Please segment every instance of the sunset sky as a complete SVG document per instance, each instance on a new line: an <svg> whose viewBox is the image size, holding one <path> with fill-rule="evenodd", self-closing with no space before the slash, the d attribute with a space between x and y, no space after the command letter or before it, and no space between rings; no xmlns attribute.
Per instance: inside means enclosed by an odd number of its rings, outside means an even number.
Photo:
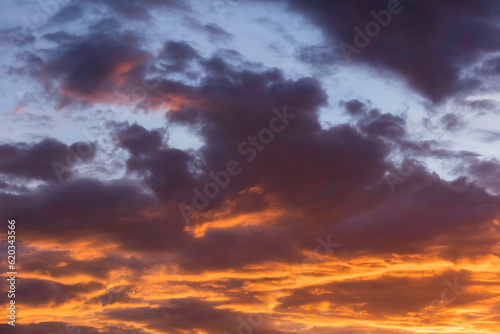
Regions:
<svg viewBox="0 0 500 334"><path fill-rule="evenodd" d="M4 0L0 1L0 192L2 271L0 303L3 310L0 333L35 334L463 334L500 334L500 1L492 0ZM7 221L16 220L16 327L7 324Z"/></svg>

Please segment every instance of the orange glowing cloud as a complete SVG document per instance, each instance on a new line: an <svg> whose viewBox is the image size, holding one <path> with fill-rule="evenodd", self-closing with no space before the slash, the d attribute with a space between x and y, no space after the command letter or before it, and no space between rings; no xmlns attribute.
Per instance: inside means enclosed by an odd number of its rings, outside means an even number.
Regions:
<svg viewBox="0 0 500 334"><path fill-rule="evenodd" d="M26 104L21 104L17 106L12 112L14 114L19 114L26 106Z"/></svg>

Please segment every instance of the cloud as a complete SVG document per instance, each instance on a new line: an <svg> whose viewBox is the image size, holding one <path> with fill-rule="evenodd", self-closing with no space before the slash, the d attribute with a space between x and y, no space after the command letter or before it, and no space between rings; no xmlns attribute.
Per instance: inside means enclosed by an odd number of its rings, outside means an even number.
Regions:
<svg viewBox="0 0 500 334"><path fill-rule="evenodd" d="M50 23L57 24L74 21L82 17L83 15L83 10L79 5L75 4L71 4L67 6L62 8L50 19Z"/></svg>
<svg viewBox="0 0 500 334"><path fill-rule="evenodd" d="M39 56L26 52L26 67L17 70L17 73L27 73L39 80L49 95L58 100L59 108L66 106L72 102L83 104L98 102L113 102L120 103L117 94L120 89L128 94L130 90L127 85L136 76L135 71L142 73L141 66L149 57L147 53L141 49L139 36L131 31L122 31L121 23L113 19L104 19L89 27L88 33L77 36L62 32L47 34L45 38L57 43L56 47L49 50L42 51Z"/></svg>
<svg viewBox="0 0 500 334"><path fill-rule="evenodd" d="M271 260L289 262L300 261L300 249L309 247L319 234L333 234L348 244L342 252L348 257L360 251L373 254L424 252L429 244L451 230L458 236L474 224L481 226L490 223L498 211L498 200L475 186L465 187L463 193L454 192L452 185L427 170L414 159L414 172L397 185L397 196L392 195L386 180L387 173L398 168L388 159L392 151L415 149L421 144L407 139L405 116L386 113L355 100L341 104L356 117L354 124L339 124L326 129L319 124L319 108L326 105L326 95L318 81L311 78L288 80L277 69L251 70L228 64L216 55L207 61L200 61L208 72L199 85L191 85L167 79L146 100L154 105L173 95L177 98L177 107L166 112L168 124L185 126L204 142L197 151L170 147L163 131L125 123L110 125L117 145L131 153L126 162L128 175L138 179L138 185L124 179L108 183L90 179L76 180L64 184L42 186L31 194L4 195L3 202L15 216L25 221L30 228L27 239L40 235L60 242L88 237L94 242L106 239L124 249L146 252L168 251L183 269L194 270L239 267ZM192 204L195 188L203 190L206 184L213 181L210 172L219 172L232 160L238 161L243 171L229 182L191 224L203 237L194 238L185 229L182 214L177 210L179 203ZM196 51L184 43L167 43L163 56L173 60L200 58ZM267 145L262 143L259 134L273 120L282 128ZM237 229L231 221L242 215L252 216L252 222ZM29 217L26 212L44 212L44 218ZM257 245L260 251L241 249L240 245ZM456 157L456 152L441 152L441 158ZM263 198L248 196L256 188ZM53 235L51 229L63 230L65 234ZM136 233L133 227L140 222L142 228ZM420 217L424 217L426 229L422 229ZM423 205L427 207L425 213L417 214ZM229 248L234 256L223 257ZM96 235L94 230L106 221ZM453 209L457 202L462 203L459 209ZM288 121L283 114L293 115ZM435 196L435 202L427 202Z"/></svg>
<svg viewBox="0 0 500 334"><path fill-rule="evenodd" d="M106 312L107 316L113 319L124 320L130 320L142 323L150 330L174 333L181 333L192 328L196 328L209 333L215 333L235 330L238 326L237 318L244 314L237 312L233 312L215 307L216 305L192 298L186 298L184 299L171 299L169 303L158 307L117 309Z"/></svg>
<svg viewBox="0 0 500 334"><path fill-rule="evenodd" d="M299 250L294 245L293 240L289 238L286 233L275 228L267 228L263 226L259 227L238 228L233 230L227 229L216 229L208 231L203 238L196 239L191 242L185 244L181 251L177 253L177 261L180 266L190 271L213 270L221 269L236 268L265 261L287 262L293 260L298 261L303 259Z"/></svg>
<svg viewBox="0 0 500 334"><path fill-rule="evenodd" d="M320 80L310 77L292 77L281 69L250 62L236 50L222 49L207 55L180 34L157 41L158 51L151 50L150 35L133 24L151 21L157 11L175 3L150 0L147 4L93 1L108 17L77 33L55 29L43 35L45 48L19 53L21 66L11 72L36 78L49 101L110 134L113 150L121 151L126 174L104 180L93 174L59 183L50 163L67 159L68 148L77 151L82 142L69 146L48 137L34 144L12 142L0 145L0 208L23 225L19 269L30 277L19 281L20 298L32 310L50 309L54 322L42 323L33 315L19 332L61 331L69 317L81 325L94 307L99 320L94 327L80 326L82 333L128 333L202 331L207 333L236 332L240 320L264 311L270 312L259 333L364 333L389 322L395 327L377 332L393 334L405 325L406 317L439 296L444 279L459 278L472 289L440 316L450 324L471 314L470 310L497 310L491 292L497 275L499 197L489 190L495 187L499 162L474 152L451 149L430 138L416 139L409 129L412 119L405 114L391 114L360 99L343 100L340 105L349 118L337 124L322 125L322 111L336 113ZM476 61L476 50L494 51L496 39L476 38L483 32L492 35L497 6L485 3L445 2L409 4L354 61L404 78L417 92L437 103L477 85L456 74ZM291 0L286 2L322 28L329 44L319 45L308 52L298 46L299 56L323 69L330 64L326 55L343 40L353 40L353 27L370 19L370 9L384 9L385 1L328 2L324 1L300 2ZM223 173L229 161L237 161L241 169L186 225L178 204L192 205L196 192L215 182L213 173ZM459 165L456 180L449 182L426 166L425 157ZM182 149L173 145L169 134L178 126L202 142L199 148ZM124 109L134 109L133 121L108 120L103 110L86 113L96 103L106 104L116 116ZM199 28L218 42L230 42L230 33L210 22L199 23ZM145 79L158 83L138 103L127 95L135 85L144 85ZM465 112L443 115L441 125L451 130L465 118ZM61 20L87 15L87 5L74 5L75 14L60 12ZM477 99L469 105L478 109L494 108L490 100ZM93 153L85 162L93 167L104 162ZM113 300L101 300L115 287L122 289ZM8 177L24 178L14 193ZM392 193L387 176L395 173L398 177ZM333 253L327 246L333 242L341 244ZM311 257L319 261L302 265ZM159 112L165 125L158 125ZM128 26L118 20L133 20ZM480 326L492 319L481 318Z"/></svg>
<svg viewBox="0 0 500 334"><path fill-rule="evenodd" d="M55 305L59 305L64 303L71 302L76 298L87 293L97 291L102 289L104 285L98 282L90 282L74 284L64 284L54 281L25 278L18 278L16 282L17 287L16 292L16 302L32 307ZM2 282L4 286L7 284ZM7 300L4 296L3 300Z"/></svg>
<svg viewBox="0 0 500 334"><path fill-rule="evenodd" d="M32 192L15 195L11 194L2 194L0 206L8 210L14 218L25 221L26 232L23 240L34 242L42 236L46 241L50 240L64 243L79 240L97 244L105 240L112 244L116 243L127 249L158 251L168 249L179 243L183 228L182 217L168 213L168 208L160 208L155 198L131 183L123 181L107 182L85 179L44 185ZM164 220L165 216L154 214L158 212L166 212L166 217L170 216L169 220ZM140 222L141 229L135 229ZM62 232L54 234L54 230ZM97 234L96 229L101 230Z"/></svg>
<svg viewBox="0 0 500 334"><path fill-rule="evenodd" d="M63 6L52 18L52 22L58 23L65 22L69 22L82 17L82 13L86 9L93 9L93 11L98 11L112 17L117 16L121 19L146 22L150 22L153 17L152 12L163 10L167 10L190 11L189 6L184 2L176 0L149 0L137 1L139 0L127 1L92 0L84 4L77 1L68 1L67 6Z"/></svg>
<svg viewBox="0 0 500 334"><path fill-rule="evenodd" d="M459 130L465 126L465 125L462 119L458 116L454 114L450 113L443 115L440 120L446 130L451 131L455 131Z"/></svg>
<svg viewBox="0 0 500 334"><path fill-rule="evenodd" d="M100 333L109 334L115 333L116 334L147 334L147 332L134 328L115 327L95 328L88 326L79 326L62 322L40 322L38 323L25 324L21 325L16 324L16 331L21 334L36 334L41 332L48 333L65 333L67 332L72 333L77 331L81 334L96 334ZM0 329L10 330L11 325L1 324Z"/></svg>
<svg viewBox="0 0 500 334"><path fill-rule="evenodd" d="M382 320L395 315L406 316L412 313L418 313L420 308L427 306L435 299L439 299L441 291L446 287L444 280L453 282L456 277L460 286L471 287L470 275L467 271L457 272L448 270L432 276L422 277L403 277L385 276L364 280L348 280L320 285L313 285L295 290L289 295L281 299L276 311L302 312L310 305L326 302L330 306L323 312L328 312L335 317L335 310L347 307ZM459 299L462 305L474 303L481 300L481 296L473 293L466 293L463 289Z"/></svg>
<svg viewBox="0 0 500 334"><path fill-rule="evenodd" d="M472 2L462 1L414 2L402 0L397 2L400 13L391 15L390 22L375 36L369 39L368 45L350 56L354 64L365 64L382 71L393 77L401 77L415 90L433 102L438 102L459 92L469 89L475 79L460 77L459 71L481 60L480 53L497 52L500 47L500 41L496 38L490 38L485 36L498 36L498 29L496 23L500 14L500 8L497 3L484 0ZM332 1L318 0L305 2L296 0L285 1L291 9L309 18L312 23L323 30L332 48L336 48L338 54L343 55L339 45L343 42L355 47L355 26L364 31L367 23L376 20L370 11L379 12L387 9L389 1L385 0L370 1L366 0L349 2L345 1ZM324 57L320 60L308 57L311 63L322 67L324 62L336 65L341 57Z"/></svg>
<svg viewBox="0 0 500 334"><path fill-rule="evenodd" d="M194 62L201 58L197 51L192 46L185 42L181 41L168 41L164 44L163 49L157 58L153 61L157 73L170 74L175 74L180 73L184 74L189 78L197 77L199 74L195 72L191 69Z"/></svg>
<svg viewBox="0 0 500 334"><path fill-rule="evenodd" d="M347 101L342 101L340 102L340 106L344 107L347 114L354 116L359 116L367 113L365 104L360 101L356 99L345 102Z"/></svg>
<svg viewBox="0 0 500 334"><path fill-rule="evenodd" d="M133 156L137 156L141 154L147 154L159 150L162 144L162 135L159 130L149 131L142 127L136 124L124 129L117 134L119 146L128 150Z"/></svg>
<svg viewBox="0 0 500 334"><path fill-rule="evenodd" d="M500 189L500 185L499 181L500 171L500 162L496 159L479 159L470 159L469 164L465 166L466 173L472 177L477 180L478 184L487 189L494 190L496 194Z"/></svg>
<svg viewBox="0 0 500 334"><path fill-rule="evenodd" d="M186 21L186 25L199 31L200 32L205 33L209 40L215 43L222 42L226 42L232 39L233 35L218 25L213 23L202 24L200 21L193 17L189 17Z"/></svg>
<svg viewBox="0 0 500 334"><path fill-rule="evenodd" d="M7 144L0 145L0 173L18 176L30 179L36 179L46 181L58 181L57 174L53 167L54 162L64 165L68 170L65 169L66 178L71 175L71 169L76 163L91 161L95 154L95 145L88 143L78 142L68 146L55 139L47 138L38 143L30 145L25 143Z"/></svg>

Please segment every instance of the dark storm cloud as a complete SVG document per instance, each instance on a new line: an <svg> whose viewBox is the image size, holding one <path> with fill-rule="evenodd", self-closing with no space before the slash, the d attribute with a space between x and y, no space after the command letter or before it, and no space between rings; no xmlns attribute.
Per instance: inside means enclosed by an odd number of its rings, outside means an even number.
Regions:
<svg viewBox="0 0 500 334"><path fill-rule="evenodd" d="M151 131L147 130L141 126L135 124L122 130L117 133L118 140L119 146L126 149L134 156L142 154L147 154L159 150L162 144L162 136L161 132L157 130Z"/></svg>
<svg viewBox="0 0 500 334"><path fill-rule="evenodd" d="M391 21L386 27L382 27L380 33L371 39L370 43L357 54L351 54L351 60L357 63L366 64L378 69L388 70L405 78L409 85L434 102L439 101L461 90L473 88L477 79L461 79L459 71L478 60L480 53L500 50L500 42L498 35L497 21L500 16L500 7L497 2L484 0L476 1L412 1L403 0L394 2L399 3L400 14L391 14ZM341 56L342 52L339 46L342 41L355 47L354 39L356 34L354 29L357 25L363 32L367 23L375 20L370 11L388 10L389 0L330 1L326 0L303 1L297 0L287 0L291 8L310 18L313 23L321 28L329 38L332 46L337 48L337 53ZM339 63L339 57L332 57L330 63Z"/></svg>
<svg viewBox="0 0 500 334"><path fill-rule="evenodd" d="M500 163L497 159L483 160L475 158L477 159L471 159L469 164L466 168L466 173L478 182L482 186L488 189L493 189L496 193L500 192Z"/></svg>
<svg viewBox="0 0 500 334"><path fill-rule="evenodd" d="M259 263L265 259L265 261L288 262L293 260L298 261L303 259L300 250L295 248L293 240L285 233L279 229L263 227L252 227L248 228L240 227L235 229L216 229L208 231L203 238L196 239L186 244L178 254L177 262L184 268L190 271L216 270L220 269L241 267L247 264Z"/></svg>
<svg viewBox="0 0 500 334"><path fill-rule="evenodd" d="M358 121L358 125L361 130L368 135L377 136L395 139L396 138L401 138L405 135L406 131L406 120L402 117L393 115L389 113L382 114L378 109L372 109L368 115L364 118Z"/></svg>
<svg viewBox="0 0 500 334"><path fill-rule="evenodd" d="M301 121L289 126L292 128L277 141L286 141L287 137L292 139L294 132L298 132L296 142L308 132L321 128L316 119L316 110L325 100L325 95L314 79L302 79L294 82L285 80L277 70L270 70L256 73L245 70L237 71L219 58L213 58L203 65L211 71L199 87L187 86L166 81L155 93L154 99L161 101L163 95L175 93L178 98L186 100L192 107L184 107L182 112L169 112L167 118L175 124L190 126L194 133L198 133L206 143L197 156L201 154L203 159L197 164L198 159L190 153L170 148L165 148L137 158L133 157L126 163L130 171L149 172L148 182L159 196L165 198L176 192L182 195L176 199L188 200L196 180L200 185L206 179L191 171L198 169L205 174L220 167L237 155L238 145L248 136L269 125L269 121L273 117L272 108L288 103L293 106L290 110L301 117ZM258 182L259 172L254 170L246 177L251 177L252 185ZM244 187L244 183L239 182L230 186L235 190ZM262 95L264 99L255 99L255 95ZM265 161L262 161L259 169L264 167ZM272 159L271 154L262 153Z"/></svg>
<svg viewBox="0 0 500 334"><path fill-rule="evenodd" d="M136 172L140 175L143 175L145 181L158 197L164 200L181 200L190 198L191 190L197 179L197 175L193 174L195 159L190 153L178 149L170 148L166 148L138 156L132 156L127 162L127 169L131 172Z"/></svg>
<svg viewBox="0 0 500 334"><path fill-rule="evenodd" d="M20 193L0 192L0 210L19 220L23 245L18 269L29 275L61 280L84 275L91 278L90 283L64 284L46 279L19 279L19 302L32 307L77 305L73 310L78 319L80 300L87 311L92 306L106 307L97 317L120 327L77 327L81 334L143 334L146 331L179 334L197 330L208 334L238 332L239 317L247 319L248 314L232 311L260 300L271 301L268 294L277 289L285 293L292 277L281 268L295 268L304 261L304 251L316 251L318 246L326 266L312 271L310 281L298 279L297 287L288 297L279 298L271 321L288 322L293 312L303 312L303 317L322 317L316 303L326 304L328 313L347 310L368 316L364 320L385 320L416 311L440 295L443 280L457 278L473 290L451 307L476 305L481 297L474 291L473 273L464 271L431 272L426 262L450 260L450 269L462 260L492 254L497 243L493 221L500 211L500 198L483 189L498 185L500 162L485 160L473 152L445 150L439 143L414 141L408 136L406 114L394 115L357 100L340 102L350 120L342 124L322 126L320 110L328 107L328 96L318 80L308 77L293 80L279 69L248 62L236 50L219 50L206 57L183 39L161 41L158 52L149 52L147 34L116 19L104 19L75 36L62 30L43 35L47 47L41 52L21 52L19 61L29 64L17 72L31 75L44 85L46 95L58 101L59 107L96 103L122 104L123 108L134 108L133 101L115 100L116 95L154 78L160 85L145 96L140 107L148 112L165 112L166 127L153 129L126 122L107 122L102 125L109 131L117 150L125 150L126 176L106 181L95 178L70 179L66 183L49 182ZM435 103L477 83L459 78L459 70L472 63L478 51L496 51L496 38L490 40L498 8L483 1L404 2L404 12L392 17L392 23L352 60L398 74ZM329 62L329 53L341 40L352 42L354 26L371 21L370 10L386 9L387 1L288 1L292 7L316 21L333 43L300 52L298 56L324 70ZM51 181L56 176L50 162L65 161L68 147L49 138L37 144L0 144L0 177L16 176ZM56 20L70 22L94 7L101 9L101 15L146 22L166 8L182 8L178 1L91 1L60 12ZM228 161L238 161L242 169L187 225L177 207L180 203L193 204L194 188L203 191L208 182L214 182L210 172L224 171ZM435 158L464 162L458 174L469 176L449 182L430 171L419 158ZM199 149L177 149L168 140L170 130L179 126L202 141ZM18 327L20 334L64 332L65 323L42 323ZM218 43L232 36L215 24L200 24L200 29ZM329 329L309 323L300 328L299 320L289 329L329 334ZM94 282L114 279L120 269L118 290L109 300L113 285ZM390 171L400 175L393 193L386 178ZM443 117L442 126L453 128L455 113ZM366 332L366 327L340 328L337 333ZM487 109L493 106L484 101L472 101L471 107ZM263 334L286 334L264 326L255 331ZM392 157L403 155L406 169L392 162ZM415 270L405 265L415 259ZM107 117L95 117L95 126ZM197 298L174 299L188 294ZM198 80L182 81L181 75ZM342 243L331 252L333 242ZM474 269L473 261L462 262ZM344 260L377 261L377 263Z"/></svg>
<svg viewBox="0 0 500 334"><path fill-rule="evenodd" d="M72 284L63 284L58 282L39 279L23 278L19 278L16 282L17 287L16 292L16 303L32 306L40 306L53 304L58 305L72 301L81 295L85 295L86 293L98 291L104 288L104 285L98 282L92 282Z"/></svg>
<svg viewBox="0 0 500 334"><path fill-rule="evenodd" d="M470 186L464 193L457 194L446 181L427 171L415 160L416 171L399 186L397 196L391 193L385 178L387 172L395 168L389 159L391 149L420 146L406 139L406 122L403 116L384 113L355 100L342 104L347 112L356 117L355 123L322 128L319 119L319 109L327 104L327 96L318 81L312 78L288 79L279 69L259 68L240 61L236 66L224 60L227 51L204 58L187 42L169 41L156 59L182 71L196 62L204 72L199 84L191 85L170 79L162 79L158 88L151 92L144 102L151 108L176 103L166 114L169 124L185 126L204 143L199 150L182 150L168 146L160 130L148 130L136 125L112 125L118 146L131 152L126 164L129 173L139 177L154 195L141 191L139 187L124 181L106 183L90 180L80 180L60 185L45 186L28 195L3 195L0 204L31 226L29 237L41 236L60 241L89 237L96 241L106 238L126 249L148 252L169 251L175 255L182 269L201 271L216 268L239 268L271 259L279 261L298 261L298 252L302 247L313 248L316 237L331 234L346 244L345 253L363 251L372 254L424 251L425 246L451 230L459 236L468 226L484 224L498 212L498 199ZM145 54L134 35L117 32L116 21L109 20L94 26L90 35L69 42L65 36L57 36L58 46L43 69L62 82L62 87L81 98L95 99L112 92L118 81L113 70L132 63L131 74L125 73L124 82L143 78L145 67L133 63ZM223 170L229 160L237 160L244 169L204 210L211 215L229 207L228 219L242 212L259 213L269 207L272 198L273 209L283 211L282 216L257 227L209 231L198 239L187 236L182 215L176 208L179 203L192 204L194 187L201 189L212 180L208 173ZM266 145L262 145L259 135L273 121L281 128ZM255 201L241 192L250 188L258 188L266 199ZM417 218L423 205L426 209L424 215L426 229L422 229ZM439 194L434 203L425 200L427 194ZM113 27L106 37L100 32L105 25ZM206 216L192 220L194 226L204 223ZM86 70L95 63L105 71ZM455 202L461 202L459 210L452 207ZM58 235L50 232L55 229L65 232ZM30 212L44 213L35 218ZM135 226L140 222L141 228L136 231ZM112 38L110 45L102 45ZM272 109L277 107L279 116Z"/></svg>
<svg viewBox="0 0 500 334"><path fill-rule="evenodd" d="M87 96L97 92L105 92L116 88L112 83L108 82L116 72L120 70L119 66L122 65L128 66L127 62L133 62L138 61L143 54L135 54L130 43L124 44L108 39L104 36L93 36L93 37L69 49L63 54L48 64L48 72L58 77L63 79L63 88L79 96Z"/></svg>
<svg viewBox="0 0 500 334"><path fill-rule="evenodd" d="M195 59L199 57L197 51L188 44L184 42L169 41L165 44L164 51L164 57L177 63L180 62L187 61Z"/></svg>
<svg viewBox="0 0 500 334"><path fill-rule="evenodd" d="M168 41L164 46L162 54L158 57L160 69L165 71L174 73L181 72L188 70L190 66L193 61L200 58L199 54L195 49L185 42L173 41Z"/></svg>
<svg viewBox="0 0 500 334"><path fill-rule="evenodd" d="M70 146L64 144L55 139L47 138L38 143L30 145L25 143L7 144L0 145L0 173L47 181L58 181L57 174L53 167L54 161L65 165L69 159L71 167L75 162L83 162L91 160L95 154L95 149L94 145L86 143L75 143ZM77 153L83 146L91 150L84 155Z"/></svg>
<svg viewBox="0 0 500 334"><path fill-rule="evenodd" d="M351 115L352 116L360 116L367 113L367 108L365 104L360 101L356 99L353 100L347 101L342 101L340 102L340 106L344 107L347 114Z"/></svg>
<svg viewBox="0 0 500 334"><path fill-rule="evenodd" d="M388 160L388 155L394 147L416 150L420 144L406 140L405 118L384 113L355 101L346 102L344 106L359 118L354 125L338 125L324 130L319 123L319 107L325 104L326 96L317 81L307 78L294 81L285 79L279 71L267 70L259 72L238 69L215 57L203 65L210 71L198 87L167 80L151 95L150 103L158 103L171 93L184 102L179 110L169 111L166 116L171 123L187 126L204 141L199 151L184 151L163 145L158 130L148 130L136 125L121 127L116 133L119 145L131 152L127 165L129 172L138 174L155 193L158 198L169 207L182 202L189 204L194 195L193 187L201 188L210 181L209 172L222 170L228 160L238 159L245 168L210 204L205 210L223 210L228 202L232 211L227 218L240 212L257 213L268 206L267 202L252 203L240 191L257 186L264 195L277 199L274 208L300 214L301 220L285 215L268 224L284 231L283 243L274 244L272 235L279 232L256 226L251 243L263 252L247 252L237 244L250 244L247 235L236 230L213 230L197 240L178 239L182 224L181 213L173 211L167 214L166 225L160 229L157 222L146 222L146 226L158 229L154 237L147 233L135 237L135 243L130 245L128 233L120 232L113 238L128 248L144 247L141 250L169 249L178 254L181 267L191 270L238 267L267 260L272 253L281 261L297 261L296 247L311 247L309 240L315 240L317 236L330 233L349 243L345 251L374 253L423 251L426 245L452 230L459 235L468 225L485 223L498 212L498 200L474 187L465 187L465 192L457 193L449 183L428 172L415 161L416 171L399 186L397 196L391 194L385 178L386 172L394 167ZM270 119L276 115L270 109L286 105L287 113L297 116L261 151L255 148L255 159L250 152L238 154L239 145L269 125ZM423 205L427 207L425 213L426 229L422 229L417 214ZM230 249L234 257L219 257L221 249ZM177 231L169 236L170 246L160 241L168 231ZM427 194L437 194L436 203L425 201ZM127 213L120 204L116 220ZM108 186L100 185L98 192L106 191ZM139 206L135 204L130 207L132 213ZM312 226L316 226L315 235L309 231ZM453 207L458 202L462 203L458 210ZM73 190L66 188L67 198ZM193 219L195 225L204 221ZM180 50L191 50L183 46ZM136 219L144 219L136 214Z"/></svg>
<svg viewBox="0 0 500 334"><path fill-rule="evenodd" d="M416 150L420 144L405 140L406 128L405 119L401 116L384 114L357 101L346 102L344 106L359 117L355 126L343 125L322 129L318 120L318 109L325 101L324 92L315 80L306 78L295 81L284 80L280 74L272 71L258 72L238 71L220 59L213 58L217 63L210 63L211 72L199 87L178 86L177 92L192 106L166 114L171 122L188 126L204 140L204 145L197 154L199 161L189 153L171 149L162 149L128 161L129 170L148 171L147 181L161 198L170 199L172 192L194 196L189 188L200 187L210 180L206 175L211 171L222 170L225 162L238 157L237 148L249 135L255 134L268 125L272 106L287 104L289 113L297 116L283 132L277 133L274 141L263 149L242 174L232 179L228 187L206 208L217 210L225 200L233 200L238 205L241 190L257 186L267 195L279 199L275 207L300 211L304 218L291 221L285 216L273 223L287 229L287 235L292 235L291 243L303 244L318 237L307 231L312 225L338 236L338 240L350 240L349 251L382 252L406 252L423 251L427 243L452 230L458 231L475 223L483 224L494 218L499 204L497 199L473 187L465 188L465 193L457 193L452 185L421 167L402 185L396 197L391 195L384 176L392 166L386 158L394 145ZM228 240L227 247L235 240L245 244L243 235L229 231L215 231L182 247L180 260L185 268L194 269L237 266L257 262L267 256L256 251L250 259L241 249L239 262L215 256L220 239ZM422 229L416 214L426 204L427 229ZM282 259L295 260L294 248L281 247L276 253L284 252ZM269 241L256 236L254 242L258 249L266 249ZM434 204L426 202L424 194L439 194ZM167 83L157 93L162 94L169 92ZM463 203L458 211L452 208L457 201ZM194 174L186 171L196 167L200 170ZM458 152L449 152L448 157L455 157ZM461 157L472 157L466 151ZM254 213L263 207L255 206ZM255 99L256 94L265 98ZM382 138L393 143L388 145ZM393 237L396 230L399 238ZM478 206L485 209L477 211Z"/></svg>
<svg viewBox="0 0 500 334"><path fill-rule="evenodd" d="M357 127L363 132L368 135L390 138L391 139L402 138L406 133L406 122L405 117L393 115L389 113L382 114L379 109L369 109L369 106L356 99L355 100L345 101L341 101L340 104L348 115L353 116L357 119Z"/></svg>
<svg viewBox="0 0 500 334"><path fill-rule="evenodd" d="M53 48L41 50L37 55L29 52L23 53L26 66L12 70L12 73L23 74L28 74L39 80L49 95L58 99L59 107L63 107L74 101L81 103L104 102L112 102L116 93L129 87L134 81L137 86L137 72L142 73L142 65L148 58L148 54L140 48L140 36L129 30L125 30L118 21L111 19L104 19L90 26L87 34L75 36L61 31L45 35L46 39L58 44Z"/></svg>
<svg viewBox="0 0 500 334"><path fill-rule="evenodd" d="M20 195L6 194L0 194L0 207L4 210L8 209L14 218L24 222L26 230L24 240L37 240L42 236L47 240L51 240L63 243L73 240L84 240L98 244L104 240L110 243L116 243L126 249L157 251L169 249L181 242L183 224L182 219L177 213L177 208L159 207L156 199L136 186L124 181L106 182L84 179L59 183L55 183L42 186L32 192ZM175 210L175 215L169 212Z"/></svg>
<svg viewBox="0 0 500 334"><path fill-rule="evenodd" d="M168 75L181 73L192 79L198 77L202 74L191 69L193 64L202 60L197 51L185 41L166 41L162 50L155 52L147 52L143 49L144 37L140 32L129 29L113 18L106 18L90 25L86 33L77 35L62 31L46 33L43 38L56 44L50 48L38 50L38 52L24 51L20 54L23 65L9 70L11 75L25 75L36 78L44 88L47 98L57 100L59 109L74 103L85 106L98 102L123 105L136 103L139 98L137 88L152 90L156 85L150 83L150 76L154 73L156 81L164 80L164 90L171 94L177 94L179 90L183 91L193 89L178 81L163 79ZM144 95L139 97L143 109L167 102L168 98L150 103ZM219 70L213 60L203 60L203 65L207 72ZM213 27L212 31L218 30Z"/></svg>
<svg viewBox="0 0 500 334"><path fill-rule="evenodd" d="M415 170L403 183L399 184L393 196L386 197L376 206L362 214L352 214L346 219L339 223L332 226L330 232L340 240L349 240L349 244L342 247L338 252L360 250L372 253L389 253L394 252L410 254L421 253L444 235L461 237L465 250L469 241L473 247L472 239L468 233L469 229L474 228L479 235L481 228L492 223L497 215L500 207L500 202L498 198L490 195L481 188L470 184L462 186L458 192L454 184L440 180L438 176L430 174L421 167L414 165ZM444 249L459 249L458 240L450 241ZM469 256L478 255L471 247ZM463 256L464 252L454 255Z"/></svg>
<svg viewBox="0 0 500 334"><path fill-rule="evenodd" d="M285 79L280 72L274 69L258 72L236 69L215 56L203 66L210 70L200 86L190 86L166 80L151 99L161 101L163 94L174 94L193 106L177 112L172 111L166 114L171 123L188 126L203 139L204 145L197 153L161 146L160 133L134 125L117 130L116 135L120 146L130 151L132 155L127 162L128 170L139 174L166 206L165 210L157 207L154 199L140 193L135 187L117 183L108 184L87 180L40 188L37 192L19 197L6 194L3 203L10 206L10 211L28 224L33 235L49 235L52 229L64 230L64 234L51 236L61 240L89 236L104 220L113 222L99 228L99 234L96 238L105 237L117 242L126 248L148 250L170 249L180 253L182 265L186 270L231 267L264 261L272 254L283 260L297 260L297 251L285 233L278 244L274 241L283 232L256 228L250 240L246 234L236 231L214 231L197 241L179 238L183 225L179 211L168 212L181 201L190 202L193 187L201 187L209 179L208 172L220 170L229 160L236 158L249 165L241 176L232 180L229 186L207 209L216 209L226 200L234 201L233 212L257 212L269 204L250 203L247 196L241 196L239 191L252 187L260 187L264 193L277 198L284 209L302 207L304 212L310 211L311 224L325 225L324 217L331 215L331 202L337 208L344 207L346 216L356 204L352 200L360 196L360 189L382 179L389 165L384 161L389 150L379 138L388 134L382 126L364 131L345 125L322 129L318 119L320 106L326 104L326 96L316 79L306 78L294 81ZM246 144L247 154L238 154L238 147L268 125L273 117L282 129L264 151L253 149L259 156L250 162L250 144ZM209 255L218 253L221 240L230 240L235 257L220 258ZM257 246L262 252L244 252L236 246L240 243ZM149 210L163 212L156 221L142 215ZM41 222L26 216L26 212L45 212ZM293 115L294 119L279 118L271 111L276 106L281 114ZM142 221L141 233L132 232L134 221ZM30 209L17 205L21 200L30 204ZM300 230L297 226L306 223L302 220L294 223L293 228ZM208 256L204 257L195 256L200 252ZM368 137L362 132L371 132Z"/></svg>

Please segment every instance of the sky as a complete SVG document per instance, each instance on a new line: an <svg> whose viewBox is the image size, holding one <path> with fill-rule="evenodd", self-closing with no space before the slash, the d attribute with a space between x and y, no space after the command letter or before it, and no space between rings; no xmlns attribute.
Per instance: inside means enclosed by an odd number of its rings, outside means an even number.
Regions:
<svg viewBox="0 0 500 334"><path fill-rule="evenodd" d="M2 273L0 302L4 311L8 306L8 221L16 221L16 327L8 324L7 310L0 325L0 333L37 334L414 334L418 333L495 334L500 331L500 50L500 2L493 0L201 0L7 0L0 2L0 192Z"/></svg>

